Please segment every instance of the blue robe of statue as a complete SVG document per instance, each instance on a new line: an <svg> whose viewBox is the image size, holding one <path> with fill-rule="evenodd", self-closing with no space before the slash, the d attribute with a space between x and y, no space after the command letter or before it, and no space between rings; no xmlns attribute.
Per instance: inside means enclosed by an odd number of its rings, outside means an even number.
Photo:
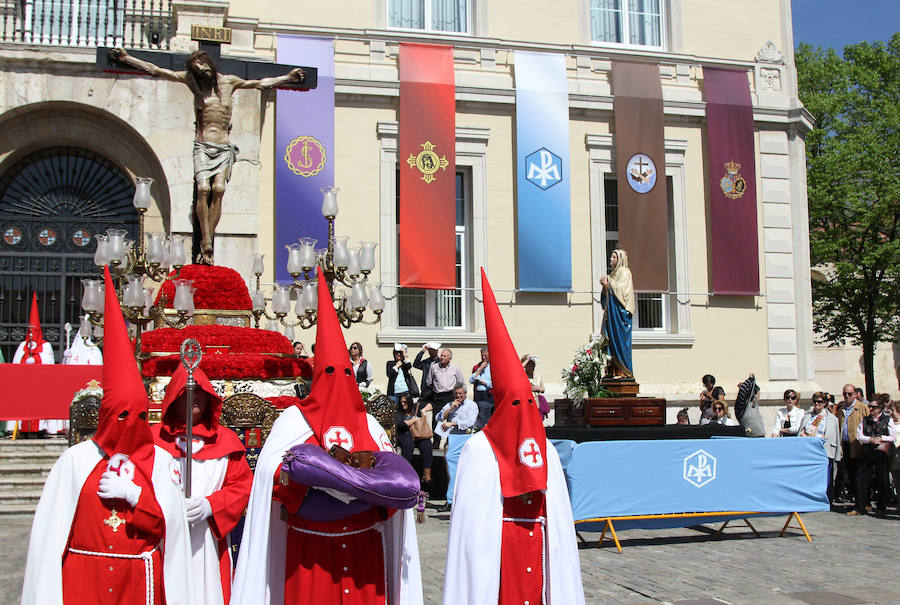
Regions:
<svg viewBox="0 0 900 605"><path fill-rule="evenodd" d="M604 332L608 339L609 353L617 367L625 376L633 377L632 354L632 325L633 317L631 313L626 310L616 296L607 291L602 296L603 306L606 311L604 323Z"/></svg>

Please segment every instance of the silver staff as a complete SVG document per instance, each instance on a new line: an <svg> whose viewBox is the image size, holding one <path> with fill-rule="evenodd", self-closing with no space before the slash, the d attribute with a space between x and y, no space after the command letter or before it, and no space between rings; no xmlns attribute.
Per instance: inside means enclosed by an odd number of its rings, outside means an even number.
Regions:
<svg viewBox="0 0 900 605"><path fill-rule="evenodd" d="M193 374L200 362L203 354L199 342L193 339L187 339L182 342L180 349L180 360L188 375L186 386L186 413L185 417L186 427L186 440L185 457L186 461L184 491L186 500L191 497L191 480L193 442L192 438L193 428L193 392L196 385Z"/></svg>

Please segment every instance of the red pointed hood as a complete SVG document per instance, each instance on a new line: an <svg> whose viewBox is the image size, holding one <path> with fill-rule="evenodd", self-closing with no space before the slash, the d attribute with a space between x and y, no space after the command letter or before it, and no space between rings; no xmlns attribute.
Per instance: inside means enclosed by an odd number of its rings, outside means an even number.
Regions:
<svg viewBox="0 0 900 605"><path fill-rule="evenodd" d="M546 447L546 436L538 406L535 400L526 374L512 343L486 275L482 269L483 304L490 361L495 411L483 431L491 445L498 463L502 494L507 498L538 490L545 490L547 486Z"/></svg>
<svg viewBox="0 0 900 605"><path fill-rule="evenodd" d="M46 341L43 340L36 295L34 291L31 306L29 317L29 326L26 336L24 354L20 363L31 363L38 364L42 363L40 354Z"/></svg>
<svg viewBox="0 0 900 605"><path fill-rule="evenodd" d="M99 410L98 427L93 439L107 455L126 454L144 473L148 479L152 475L153 453L153 441L147 419L149 401L135 360L133 347L128 335L116 292L107 266L105 270L105 296L103 352L104 356L103 375L103 396Z"/></svg>
<svg viewBox="0 0 900 605"><path fill-rule="evenodd" d="M200 391L207 393L208 407L200 422L192 427L192 433L195 439L199 436L204 442L198 450L196 444L192 455L194 460L208 460L221 458L246 450L234 430L219 425L223 402L202 369L198 368L193 371L196 387L194 391L196 397ZM176 419L174 404L183 405L185 400L178 401L186 393L187 379L187 371L180 364L168 384L162 407L162 421L150 427L155 443L176 458L185 456L178 444L179 437L183 439L186 433L185 422Z"/></svg>
<svg viewBox="0 0 900 605"><path fill-rule="evenodd" d="M320 445L326 450L337 444L351 451L368 450L373 451L379 449L369 431L366 410L353 371L347 347L322 270L318 267L318 295L317 328L312 386L309 395L298 404Z"/></svg>
<svg viewBox="0 0 900 605"><path fill-rule="evenodd" d="M215 435L220 419L223 400L216 392L206 374L199 367L194 370L193 374L196 385L194 392L195 396L200 389L207 394L208 407L199 424L194 425L192 429L193 434L205 439ZM176 420L172 404L186 393L188 374L183 365L179 364L166 389L165 397L162 404L162 423L173 434L180 434L185 432L185 422Z"/></svg>

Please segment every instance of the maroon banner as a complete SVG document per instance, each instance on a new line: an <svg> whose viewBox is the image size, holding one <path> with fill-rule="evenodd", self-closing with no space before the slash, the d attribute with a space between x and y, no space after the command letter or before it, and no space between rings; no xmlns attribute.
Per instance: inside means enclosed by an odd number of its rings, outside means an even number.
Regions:
<svg viewBox="0 0 900 605"><path fill-rule="evenodd" d="M617 177L619 245L627 253L635 290L643 292L665 292L669 291L668 268L668 200L665 170L664 121L662 94L658 64L654 64L614 61L613 66L614 106Z"/></svg>
<svg viewBox="0 0 900 605"><path fill-rule="evenodd" d="M0 400L0 420L68 419L70 405L75 392L87 387L91 380L101 381L102 377L103 365L32 365L7 363L0 365L0 382L3 386L4 393Z"/></svg>
<svg viewBox="0 0 900 605"><path fill-rule="evenodd" d="M399 235L399 284L404 287L438 289L456 289L455 182L455 83L452 47L414 44L400 44L399 61L400 90L398 163L400 167Z"/></svg>
<svg viewBox="0 0 900 605"><path fill-rule="evenodd" d="M708 165L710 184L710 215L709 232L711 272L711 291L715 294L742 295L759 295L759 262L753 113L747 71L703 67L706 98Z"/></svg>

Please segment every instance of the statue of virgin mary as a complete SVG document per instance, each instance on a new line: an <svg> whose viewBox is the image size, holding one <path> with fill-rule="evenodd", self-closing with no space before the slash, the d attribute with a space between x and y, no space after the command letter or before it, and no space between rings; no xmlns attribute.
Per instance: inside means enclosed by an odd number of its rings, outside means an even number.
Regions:
<svg viewBox="0 0 900 605"><path fill-rule="evenodd" d="M615 249L610 256L611 273L600 280L603 288L602 303L605 313L602 332L608 339L609 352L613 366L615 377L633 378L632 357L632 325L635 302L632 274L628 266L628 257L623 249Z"/></svg>

